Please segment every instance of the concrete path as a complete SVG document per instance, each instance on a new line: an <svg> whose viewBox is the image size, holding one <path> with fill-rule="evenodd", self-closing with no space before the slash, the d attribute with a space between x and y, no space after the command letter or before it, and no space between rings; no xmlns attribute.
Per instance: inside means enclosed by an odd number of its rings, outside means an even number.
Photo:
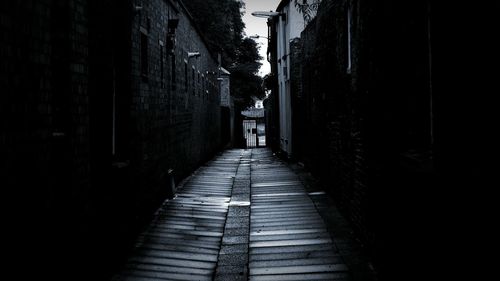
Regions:
<svg viewBox="0 0 500 281"><path fill-rule="evenodd" d="M336 248L328 231L311 198L318 194L308 194L298 176L285 164L273 156L269 149L235 150L226 151L199 169L180 186L175 198L165 202L158 212L154 221L138 240L135 250L121 271L112 280L235 280L351 280L349 270Z"/></svg>

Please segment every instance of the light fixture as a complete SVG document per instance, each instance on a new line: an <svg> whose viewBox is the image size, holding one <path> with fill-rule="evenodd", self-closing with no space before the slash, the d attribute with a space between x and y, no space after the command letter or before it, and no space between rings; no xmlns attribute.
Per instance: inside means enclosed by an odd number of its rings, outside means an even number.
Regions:
<svg viewBox="0 0 500 281"><path fill-rule="evenodd" d="M188 58L196 57L195 58L202 56L201 55L199 52L188 52Z"/></svg>
<svg viewBox="0 0 500 281"><path fill-rule="evenodd" d="M268 37L259 35L255 34L257 35L252 35L248 37L254 39L262 38L269 39Z"/></svg>
<svg viewBox="0 0 500 281"><path fill-rule="evenodd" d="M286 15L284 13L278 12L268 11L270 12L264 11L255 11L250 14L256 17L269 18L278 16L282 15Z"/></svg>
<svg viewBox="0 0 500 281"><path fill-rule="evenodd" d="M143 10L143 6L141 5L133 5L132 8L132 12L134 16L137 15Z"/></svg>

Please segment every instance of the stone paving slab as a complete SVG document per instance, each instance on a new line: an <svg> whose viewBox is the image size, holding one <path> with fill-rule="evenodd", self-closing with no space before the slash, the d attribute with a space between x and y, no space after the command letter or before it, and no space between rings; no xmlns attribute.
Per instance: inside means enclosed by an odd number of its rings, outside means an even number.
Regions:
<svg viewBox="0 0 500 281"><path fill-rule="evenodd" d="M341 263L342 259L340 256L329 249L323 250L317 250L309 251L305 250L296 252L284 253L280 252L276 253L267 253L259 254L252 250L252 254L250 258L250 262L258 261L271 262L276 260L280 261L281 260L293 260L321 258L332 258L334 261L334 263Z"/></svg>
<svg viewBox="0 0 500 281"><path fill-rule="evenodd" d="M162 279L169 277L165 274L174 273L181 274L200 275L209 276L213 273L211 269L191 268L187 267L171 266L158 265L150 264L144 264L128 264L126 270L131 272L136 271L146 271L153 272L162 273Z"/></svg>
<svg viewBox="0 0 500 281"><path fill-rule="evenodd" d="M211 249L207 248L195 247L183 244L164 244L166 243L159 244L147 243L143 243L141 246L142 249L148 249L152 251L156 250L161 251L170 251L190 253L201 254L199 255L208 254L217 256L219 249Z"/></svg>
<svg viewBox="0 0 500 281"><path fill-rule="evenodd" d="M267 149L257 149L247 150L235 149L226 151L199 168L178 188L178 192L174 198L165 202L157 213L149 228L140 235L133 253L121 271L112 280L148 281L153 280L212 280L221 281L266 280L270 281L299 280L304 281L317 280L352 281L352 275L344 257L350 253L338 247L324 223L321 211L327 209L324 191L307 191L298 175L286 164L277 158Z"/></svg>
<svg viewBox="0 0 500 281"><path fill-rule="evenodd" d="M322 232L301 233L299 234L291 234L269 235L254 235L252 236L250 241L252 242L263 241L274 241L279 240L277 241L289 240L314 239L318 239L322 238L326 239L330 238L330 234L328 232L324 231Z"/></svg>
<svg viewBox="0 0 500 281"><path fill-rule="evenodd" d="M332 280L346 277L343 273L349 270L336 253L336 249L323 221L297 175L290 169L276 164L276 160L269 151L261 150L253 154L251 194L250 235L249 280ZM322 254L311 255L317 252Z"/></svg>
<svg viewBox="0 0 500 281"><path fill-rule="evenodd" d="M262 268L283 267L313 265L336 264L341 263L341 260L332 256L333 257L323 257L311 258L307 257L303 258L285 259L275 260L253 261L249 264L250 268Z"/></svg>
<svg viewBox="0 0 500 281"><path fill-rule="evenodd" d="M115 276L112 280L212 280L216 270L220 249L226 247L222 243L233 183L243 151L239 150L230 150L225 152L199 169L180 186L175 197L165 202L157 213L155 218L148 229L139 237L133 255L129 258L122 271ZM227 248L229 252L233 253L233 248ZM247 248L240 250L246 252Z"/></svg>
<svg viewBox="0 0 500 281"><path fill-rule="evenodd" d="M307 280L308 281L345 281L350 280L350 276L346 273L310 273L308 274L284 274L262 275L250 276L249 280L252 281L303 281Z"/></svg>

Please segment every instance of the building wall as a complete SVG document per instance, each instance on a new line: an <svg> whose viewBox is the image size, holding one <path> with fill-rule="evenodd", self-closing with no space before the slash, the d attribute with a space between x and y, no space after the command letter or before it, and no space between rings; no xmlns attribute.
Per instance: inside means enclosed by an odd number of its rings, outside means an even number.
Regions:
<svg viewBox="0 0 500 281"><path fill-rule="evenodd" d="M138 149L133 157L145 173L156 170L154 175L139 176L143 179L159 178L165 179L164 172L170 168L174 169L178 179L185 176L196 167L210 158L213 152L220 147L220 98L217 77L217 61L207 49L184 8L179 2L158 0L159 1L144 1L142 10L136 14L132 22L132 105L131 119L134 125L132 133L132 145ZM179 20L176 32L176 43L173 55L167 56L167 51L161 51L160 41L166 41L167 21L174 18ZM141 73L141 35L147 30L149 58L149 73L146 80ZM166 82L172 79L172 63L175 59L175 88L171 82L162 87L162 81ZM160 77L161 71L161 55L163 55L164 67L164 78ZM201 56L188 58L188 52L199 52ZM144 183L155 186L159 183Z"/></svg>
<svg viewBox="0 0 500 281"><path fill-rule="evenodd" d="M89 72L87 2L78 0L72 1L5 1L0 4L1 32L0 47L0 86L2 90L0 105L0 173L3 203L8 218L4 227L9 229L9 241L17 246L14 254L6 253L14 260L21 260L32 269L21 273L24 277L35 272L41 275L53 267L46 256L47 252L60 253L53 243L58 240L63 244L70 240L65 234L74 234L77 227L71 222L82 217L90 188L90 163L88 77ZM30 259L20 259L16 253L31 252ZM69 264L56 257L53 261L63 267Z"/></svg>
<svg viewBox="0 0 500 281"><path fill-rule="evenodd" d="M300 32L303 28L303 19L292 4L294 3L281 3L279 8L277 11L285 14L285 16L278 16L276 24L277 46L277 69L279 101L280 143L280 148L288 157L292 157L292 139L291 122L292 110L290 100L290 90L289 86L290 80L289 71L290 65L288 56L290 51L289 44L289 40L300 35Z"/></svg>
<svg viewBox="0 0 500 281"><path fill-rule="evenodd" d="M2 65L1 74L2 99L1 106L2 122L0 147L2 152L1 162L2 178L10 189L25 195L30 194L36 198L37 206L67 204L59 200L64 197L77 199L78 194L89 188L88 176L89 172L88 157L89 146L88 139L88 68L87 51L88 53L86 6L85 1L69 1L65 3L50 1L25 1L21 3L1 3L2 23L1 55Z"/></svg>
<svg viewBox="0 0 500 281"><path fill-rule="evenodd" d="M230 94L230 73L226 70L222 68L221 71L221 81L219 81L220 91L221 118L221 139L222 143L232 145L234 142L234 135L233 137L234 129L234 119L233 102L232 98Z"/></svg>
<svg viewBox="0 0 500 281"><path fill-rule="evenodd" d="M221 102L220 100L221 106L227 107L231 106L230 98L231 100L230 89L230 73L225 70L220 69L222 73L223 72L221 76L222 80L220 82L221 96L220 94Z"/></svg>
<svg viewBox="0 0 500 281"><path fill-rule="evenodd" d="M412 265L393 257L402 257L413 262L416 256L421 257L426 246L422 243L413 243L421 232L419 204L432 189L432 146L429 48L426 3L390 1L385 1L376 5L365 1L323 1L317 16L302 34L302 92L301 103L305 105L303 115L295 117L306 123L301 126L305 137L299 145L303 148L301 160L323 181L338 204L340 209L356 229L358 235L375 258L376 264L384 277L389 278L412 270ZM407 255L408 251L413 251L414 257ZM294 126L300 126L301 122L294 122Z"/></svg>
<svg viewBox="0 0 500 281"><path fill-rule="evenodd" d="M294 132L294 128L293 124L295 106L293 105L296 85L293 86L295 73L291 61L293 54L293 41L300 37L302 32L307 24L301 11L295 6L294 1L286 0L282 0L276 10L277 12L285 13L285 16L278 16L273 20L276 39L272 39L276 41L276 62L277 64L276 71L278 87L279 118L280 142L280 150L285 153L286 157L293 158L294 150L299 147L296 145L294 136L301 132ZM311 9L310 14L311 18L315 18L316 12ZM312 3L312 1L307 2Z"/></svg>
<svg viewBox="0 0 500 281"><path fill-rule="evenodd" d="M308 136L304 134L305 130L306 130L303 116L305 115L305 107L302 86L302 63L303 59L301 38L296 38L290 41L290 52L289 56L290 70L290 104L293 113L291 117L292 134L293 144L292 148L294 159L302 159L305 141Z"/></svg>
<svg viewBox="0 0 500 281"><path fill-rule="evenodd" d="M32 252L33 273L51 276L53 281L69 272L83 272L76 280L100 279L118 265L133 237L156 208L169 194L170 169L177 182L209 158L221 147L220 100L217 78L217 61L207 49L201 36L193 25L181 2L157 0L146 1L90 0L43 0L39 1L7 1L0 4L1 23L0 56L1 115L0 152L1 176L6 198L12 203L11 214L15 238L24 241L17 252ZM168 19L179 18L176 34L176 44L172 55L167 48ZM188 58L187 52L200 52L199 58ZM147 75L143 75L147 58ZM139 12L133 6L143 6ZM51 259L44 255L51 252Z"/></svg>
<svg viewBox="0 0 500 281"><path fill-rule="evenodd" d="M266 113L266 145L270 147L275 152L280 151L280 132L279 113L280 115L279 106L279 92L277 74L277 29L276 18L272 18L267 20L269 43L267 51L271 69L270 74L265 79L266 90L271 90L269 97L264 102Z"/></svg>

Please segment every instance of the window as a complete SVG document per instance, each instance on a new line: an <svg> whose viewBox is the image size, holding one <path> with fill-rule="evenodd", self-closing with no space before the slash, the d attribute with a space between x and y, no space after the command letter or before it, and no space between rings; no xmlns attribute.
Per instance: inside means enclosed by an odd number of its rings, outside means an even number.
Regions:
<svg viewBox="0 0 500 281"><path fill-rule="evenodd" d="M206 82L205 77L202 73L202 87L201 92L202 90L202 95L205 95L206 87Z"/></svg>
<svg viewBox="0 0 500 281"><path fill-rule="evenodd" d="M160 40L159 42L160 48L159 46L160 52L160 74L161 88L165 88L164 71L164 62L165 64L164 57L164 48L163 50L164 45L163 41Z"/></svg>
<svg viewBox="0 0 500 281"><path fill-rule="evenodd" d="M146 33L145 32L141 32L141 44L140 49L141 47L140 64L141 75L144 79L148 77L149 68L148 49L148 37Z"/></svg>
<svg viewBox="0 0 500 281"><path fill-rule="evenodd" d="M167 30L166 43L167 54L174 54L175 44L175 32L178 25L178 19L168 19L167 26L168 26Z"/></svg>
<svg viewBox="0 0 500 281"><path fill-rule="evenodd" d="M286 20L282 20L282 49L281 58L284 59L286 58L287 50L288 49L287 42L287 35Z"/></svg>
<svg viewBox="0 0 500 281"><path fill-rule="evenodd" d="M185 61L184 66L184 75L185 73L184 82L184 90L187 94L188 90L188 68L187 61Z"/></svg>
<svg viewBox="0 0 500 281"><path fill-rule="evenodd" d="M198 80L197 85L197 89L200 94L201 90L201 84L200 73L199 70L197 74Z"/></svg>
<svg viewBox="0 0 500 281"><path fill-rule="evenodd" d="M346 71L349 75L351 72L351 28L351 18L352 16L351 9L349 6L347 9L347 47L347 67Z"/></svg>
<svg viewBox="0 0 500 281"><path fill-rule="evenodd" d="M173 91L175 91L177 87L176 86L177 81L176 80L176 58L174 53L171 57L171 86Z"/></svg>
<svg viewBox="0 0 500 281"><path fill-rule="evenodd" d="M195 73L195 69L193 65L192 70L192 87L193 95L197 94L196 93L195 81L196 81Z"/></svg>

